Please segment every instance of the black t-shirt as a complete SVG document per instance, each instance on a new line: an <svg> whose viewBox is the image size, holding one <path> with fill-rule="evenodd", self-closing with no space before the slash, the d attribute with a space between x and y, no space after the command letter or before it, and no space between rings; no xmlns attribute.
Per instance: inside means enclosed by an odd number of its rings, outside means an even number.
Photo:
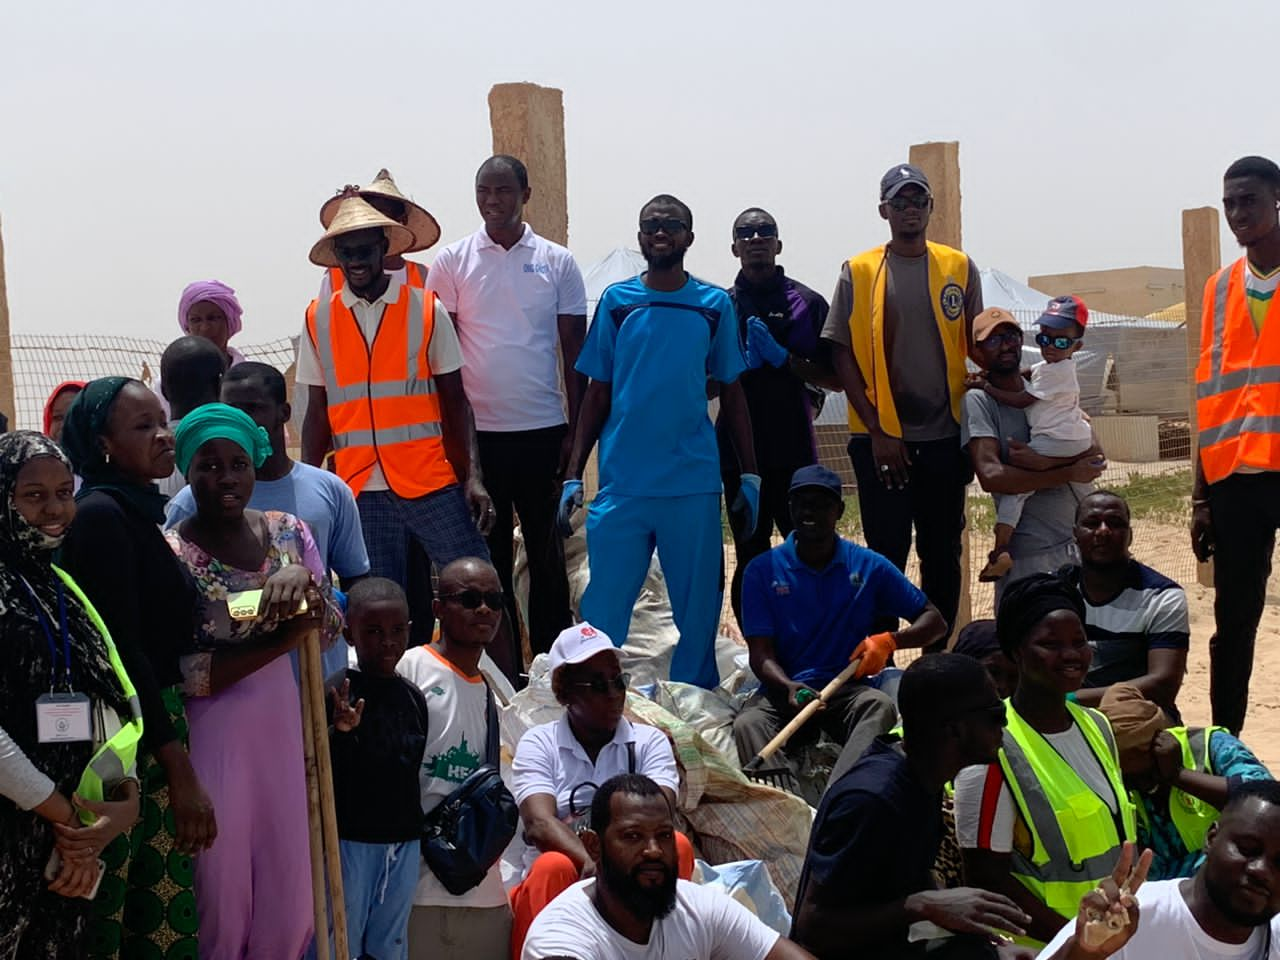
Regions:
<svg viewBox="0 0 1280 960"><path fill-rule="evenodd" d="M427 706L421 691L401 677L375 677L353 669L329 679L325 689L339 686L344 676L350 681L349 698L352 704L363 698L365 703L360 724L351 732L332 731L330 736L337 822L340 839L369 843L395 843L418 839L423 821L419 780L427 733ZM332 698L329 699L329 716L332 723Z"/></svg>
<svg viewBox="0 0 1280 960"><path fill-rule="evenodd" d="M839 908L893 902L920 891L934 888L931 872L942 837L941 793L927 789L916 780L895 737L879 737L852 768L826 791L815 819L796 900L797 917L806 898L817 905ZM876 944L860 944L848 954L889 959L907 950L906 927L895 937ZM797 922L791 938L804 945L806 932Z"/></svg>

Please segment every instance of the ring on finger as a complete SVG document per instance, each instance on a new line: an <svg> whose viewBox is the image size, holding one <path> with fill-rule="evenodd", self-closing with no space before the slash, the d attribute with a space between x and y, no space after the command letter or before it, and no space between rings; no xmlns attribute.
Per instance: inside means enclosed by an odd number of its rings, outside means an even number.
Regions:
<svg viewBox="0 0 1280 960"><path fill-rule="evenodd" d="M891 469L888 464L881 464L880 467L881 472L887 472Z"/></svg>

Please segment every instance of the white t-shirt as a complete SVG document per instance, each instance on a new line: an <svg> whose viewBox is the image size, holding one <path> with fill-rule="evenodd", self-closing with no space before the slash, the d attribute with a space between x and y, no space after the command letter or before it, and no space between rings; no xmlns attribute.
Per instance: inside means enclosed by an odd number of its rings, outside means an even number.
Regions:
<svg viewBox="0 0 1280 960"><path fill-rule="evenodd" d="M431 337L428 347L428 359L433 375L447 374L462 368L463 360L455 330L448 312L437 298ZM343 304L353 312L366 343L371 345L377 332L385 307L397 303L404 287L391 281L382 295L372 302L364 301L344 285L341 294ZM305 323L299 338L295 380L297 384L305 386L326 386L325 379L318 352L312 342ZM371 492L389 489L380 465L376 465L362 490Z"/></svg>
<svg viewBox="0 0 1280 960"><path fill-rule="evenodd" d="M1031 367L1031 379L1025 390L1038 400L1025 410L1031 433L1031 447L1041 452L1036 446L1037 438L1072 443L1092 440L1092 430L1079 405L1080 392L1074 356L1052 363L1042 360Z"/></svg>
<svg viewBox="0 0 1280 960"><path fill-rule="evenodd" d="M407 651L397 665L397 672L418 687L426 698L428 714L427 740L419 779L424 814L431 811L477 768L485 762L487 723L487 704L486 689L482 677L466 677L432 647L420 646ZM420 877L413 902L420 906L491 907L507 904L507 899L501 878L500 860L493 866L479 885L461 896L450 895L420 859Z"/></svg>
<svg viewBox="0 0 1280 960"><path fill-rule="evenodd" d="M576 261L566 248L539 236L525 223L523 236L509 251L491 239L484 228L442 249L433 262L426 283L454 317L465 363L462 376L478 431L520 431L552 427L566 422L561 383L557 316L587 314L585 283Z"/></svg>
<svg viewBox="0 0 1280 960"><path fill-rule="evenodd" d="M635 772L649 777L659 785L678 793L679 780L674 754L666 734L657 728L643 724L632 724L624 717L620 719L613 740L602 748L594 765L572 732L566 716L558 720L529 729L518 742L512 768L513 794L518 805L535 794L550 794L556 798L557 816L564 820L571 816L570 800L576 786L586 783L602 784L613 776L630 772L628 742L635 745ZM573 798L578 810L590 804L594 788L579 789ZM530 846L525 853L524 864L526 872L540 851Z"/></svg>
<svg viewBox="0 0 1280 960"><path fill-rule="evenodd" d="M1196 921L1179 889L1182 879L1146 882L1137 892L1140 914L1137 932L1126 946L1111 956L1111 960L1146 960L1153 957L1162 960L1280 960L1280 917L1272 918L1270 950L1263 954L1267 933L1266 927L1258 927L1244 944L1225 944L1210 937ZM1071 920L1041 952L1038 958L1050 958L1074 932L1075 920Z"/></svg>
<svg viewBox="0 0 1280 960"><path fill-rule="evenodd" d="M648 944L635 944L613 929L597 911L593 898L595 878L573 884L538 914L528 932L521 960L568 957L578 960L763 960L778 941L779 935L724 892L679 879L674 910L663 919L653 921Z"/></svg>

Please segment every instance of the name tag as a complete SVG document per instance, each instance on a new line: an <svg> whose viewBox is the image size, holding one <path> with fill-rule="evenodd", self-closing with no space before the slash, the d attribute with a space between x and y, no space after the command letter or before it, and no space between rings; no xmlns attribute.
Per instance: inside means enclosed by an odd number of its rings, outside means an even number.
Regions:
<svg viewBox="0 0 1280 960"><path fill-rule="evenodd" d="M91 704L87 696L80 693L53 693L40 696L36 701L37 734L39 743L51 743L88 741L92 739Z"/></svg>

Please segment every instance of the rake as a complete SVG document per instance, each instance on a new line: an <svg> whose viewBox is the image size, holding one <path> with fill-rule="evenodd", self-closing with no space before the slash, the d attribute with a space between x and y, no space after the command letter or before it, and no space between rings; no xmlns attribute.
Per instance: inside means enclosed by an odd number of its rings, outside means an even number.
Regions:
<svg viewBox="0 0 1280 960"><path fill-rule="evenodd" d="M798 791L798 783L790 767L784 763L780 766L766 767L765 763L770 760L807 721L827 703L844 684L853 678L861 664L862 657L855 658L838 674L784 726L779 733L742 767L744 775L756 782L793 793Z"/></svg>

